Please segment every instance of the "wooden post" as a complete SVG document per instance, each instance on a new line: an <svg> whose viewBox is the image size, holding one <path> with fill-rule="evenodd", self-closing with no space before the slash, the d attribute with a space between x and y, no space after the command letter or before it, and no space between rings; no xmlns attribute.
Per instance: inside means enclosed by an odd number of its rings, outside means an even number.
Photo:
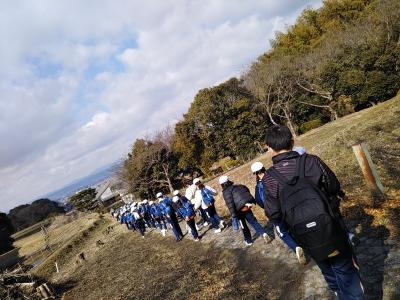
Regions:
<svg viewBox="0 0 400 300"><path fill-rule="evenodd" d="M367 147L368 146L363 143L352 146L353 151L356 157L368 186L372 191L382 195L384 194L384 188L381 182L378 174L374 164L373 163Z"/></svg>

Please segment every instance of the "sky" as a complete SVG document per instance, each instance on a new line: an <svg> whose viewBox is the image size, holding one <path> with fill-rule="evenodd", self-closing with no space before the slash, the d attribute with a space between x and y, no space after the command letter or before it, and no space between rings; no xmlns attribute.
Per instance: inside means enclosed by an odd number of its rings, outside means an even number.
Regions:
<svg viewBox="0 0 400 300"><path fill-rule="evenodd" d="M2 142L0 148L0 211L6 211L18 205L30 202L73 181L126 156L134 140L180 120L199 89L216 85L234 76L240 76L257 57L269 49L275 31L282 31L295 20L305 7L320 7L321 0L201 0L115 1L95 0L41 0L21 1L0 0L0 134Z"/></svg>

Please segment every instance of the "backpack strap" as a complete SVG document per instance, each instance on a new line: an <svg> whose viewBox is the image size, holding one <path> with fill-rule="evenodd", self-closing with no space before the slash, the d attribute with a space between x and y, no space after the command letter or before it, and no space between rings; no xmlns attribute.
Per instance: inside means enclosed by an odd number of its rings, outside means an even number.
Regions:
<svg viewBox="0 0 400 300"><path fill-rule="evenodd" d="M299 159L298 159L296 167L296 176L299 178L304 178L305 176L305 166L306 154L302 154L304 155L300 155Z"/></svg>

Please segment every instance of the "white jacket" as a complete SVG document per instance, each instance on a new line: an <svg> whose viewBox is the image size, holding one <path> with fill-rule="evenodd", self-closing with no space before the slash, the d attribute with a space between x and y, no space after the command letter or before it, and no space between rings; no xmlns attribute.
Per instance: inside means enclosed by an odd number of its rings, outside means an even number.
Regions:
<svg viewBox="0 0 400 300"><path fill-rule="evenodd" d="M194 209L196 210L200 208L200 205L203 209L207 209L207 205L206 204L203 200L202 193L201 195L201 190L197 188L196 193L195 191L194 202ZM218 192L209 186L205 186L205 189L209 190L214 196L218 194Z"/></svg>

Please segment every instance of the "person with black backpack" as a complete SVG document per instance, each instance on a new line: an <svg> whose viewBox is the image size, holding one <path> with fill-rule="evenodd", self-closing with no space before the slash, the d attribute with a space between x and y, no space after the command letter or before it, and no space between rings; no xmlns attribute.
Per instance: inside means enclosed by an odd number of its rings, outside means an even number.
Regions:
<svg viewBox="0 0 400 300"><path fill-rule="evenodd" d="M304 251L296 242L290 234L290 232L288 231L284 222L279 223L273 223L277 234L284 243L295 253L299 263L303 265L307 264L307 260ZM266 170L263 164L257 161L251 165L251 170L256 177L255 196L255 201L264 209L265 196L265 192L263 183L263 179L266 174Z"/></svg>
<svg viewBox="0 0 400 300"><path fill-rule="evenodd" d="M262 236L267 243L270 243L272 240L268 235L263 227L259 223L251 210L252 206L256 203L254 198L251 194L248 188L244 185L238 184L234 184L228 177L224 175L219 178L219 182L221 185L223 192L223 197L228 208L230 212L232 218L237 218L243 233L246 245L248 246L252 245L252 238L251 233L247 225L247 222L253 227L258 235Z"/></svg>
<svg viewBox="0 0 400 300"><path fill-rule="evenodd" d="M266 144L271 149L273 166L267 170L266 175L262 178L265 189L265 212L268 218L276 224L285 223L291 235L302 248L315 260L323 275L330 289L335 292L339 299L364 299L363 289L354 254L340 215L339 207L341 190L339 181L331 169L318 156L307 154L300 155L296 152L291 150L293 146L293 138L288 126L274 125L268 129L266 136Z"/></svg>

